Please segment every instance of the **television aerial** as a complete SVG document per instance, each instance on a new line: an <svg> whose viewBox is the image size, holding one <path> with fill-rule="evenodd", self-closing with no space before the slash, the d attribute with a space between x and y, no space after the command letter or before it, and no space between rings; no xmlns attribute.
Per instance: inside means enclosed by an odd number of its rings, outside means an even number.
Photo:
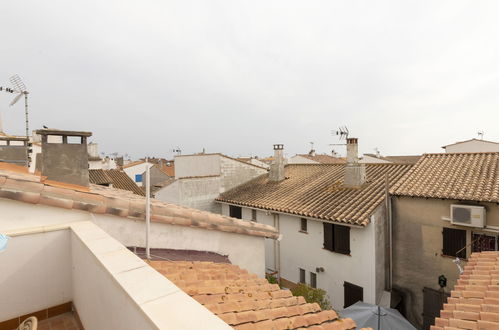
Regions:
<svg viewBox="0 0 499 330"><path fill-rule="evenodd" d="M339 139L340 141L344 139L347 140L349 135L349 131L347 127L345 126L341 127L341 125L338 130L334 130L332 131L332 135L333 135L339 136ZM346 145L344 144L330 144L330 146L337 145Z"/></svg>
<svg viewBox="0 0 499 330"><path fill-rule="evenodd" d="M478 131L477 133L479 138L482 140L483 140L484 131Z"/></svg>
<svg viewBox="0 0 499 330"><path fill-rule="evenodd" d="M15 89L9 88L0 88L0 89L10 93L17 94L8 106L14 106L24 95L25 107L25 117L26 135L29 139L29 130L28 107L28 96L29 92L27 90L25 85L20 77L17 74L10 77L10 81L14 88Z"/></svg>

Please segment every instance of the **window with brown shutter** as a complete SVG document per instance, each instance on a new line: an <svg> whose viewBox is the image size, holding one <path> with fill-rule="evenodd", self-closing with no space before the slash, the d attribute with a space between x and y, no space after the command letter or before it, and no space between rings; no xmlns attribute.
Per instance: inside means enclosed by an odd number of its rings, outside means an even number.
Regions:
<svg viewBox="0 0 499 330"><path fill-rule="evenodd" d="M323 223L324 231L324 242L323 247L328 250L339 253L346 254L350 254L350 227L335 224Z"/></svg>
<svg viewBox="0 0 499 330"><path fill-rule="evenodd" d="M316 273L312 272L310 272L310 287L315 288L317 288L317 277Z"/></svg>
<svg viewBox="0 0 499 330"><path fill-rule="evenodd" d="M303 218L301 218L300 221L300 230L301 232L305 232L306 234L307 230L307 219Z"/></svg>
<svg viewBox="0 0 499 330"><path fill-rule="evenodd" d="M305 277L306 275L305 270L300 268L299 267L299 271L300 283L305 283L306 281Z"/></svg>
<svg viewBox="0 0 499 330"><path fill-rule="evenodd" d="M242 219L242 208L237 206L231 205L229 207L229 216L235 218Z"/></svg>
<svg viewBox="0 0 499 330"><path fill-rule="evenodd" d="M466 245L466 230L457 229L451 228L446 228L444 227L442 232L443 238L443 245L442 254L447 256L458 257L466 260L466 249L464 248ZM456 252L461 251L458 253Z"/></svg>
<svg viewBox="0 0 499 330"><path fill-rule="evenodd" d="M359 301L363 301L363 288L361 287L348 282L344 282L344 308L346 308L354 304Z"/></svg>

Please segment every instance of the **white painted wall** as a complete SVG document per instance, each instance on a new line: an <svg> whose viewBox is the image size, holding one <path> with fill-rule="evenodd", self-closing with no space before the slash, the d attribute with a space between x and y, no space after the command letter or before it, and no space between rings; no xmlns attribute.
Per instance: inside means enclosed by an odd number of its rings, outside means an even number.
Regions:
<svg viewBox="0 0 499 330"><path fill-rule="evenodd" d="M280 233L284 236L279 244L269 240L265 243L266 253L266 269L271 270L277 269L275 262L274 252L276 245L280 244L280 253L281 277L295 283L299 282L299 268L306 269L306 282L310 282L310 272L317 273L317 286L327 292L333 305L333 308L339 310L343 309L344 299L343 285L345 281L364 288L364 302L376 304L376 246L374 225L370 224L365 228L350 228L350 243L351 255L349 256L333 252L323 249L323 224L319 221L308 219L308 234L300 233L300 217L283 214L279 214ZM257 222L274 226L274 215L258 209L257 214ZM243 219L251 219L251 209L243 208ZM222 208L223 215L228 215L229 209L228 205L224 204ZM316 272L316 267L324 267L325 272L321 273Z"/></svg>
<svg viewBox="0 0 499 330"><path fill-rule="evenodd" d="M196 228L157 223L152 222L151 229L150 244L151 248L167 248L172 249L206 251L213 252L228 256L231 263L258 275L260 277L264 277L265 271L265 255L264 238L260 237ZM107 215L95 215L95 223L112 236L126 246L137 246L141 247L145 246L145 225L144 221L125 219L119 217Z"/></svg>
<svg viewBox="0 0 499 330"><path fill-rule="evenodd" d="M155 195L156 199L169 203L173 203L215 213L221 213L220 205L214 201L220 194L263 174L267 173L266 169L261 168L217 154L212 155L203 155L179 156L175 158L175 174L177 179L175 183L167 186L157 191Z"/></svg>
<svg viewBox="0 0 499 330"><path fill-rule="evenodd" d="M135 179L137 174L141 174L145 172L147 168L151 168L154 164L150 163L144 163L146 162L138 164L137 165L124 168L123 169L123 170L139 187L143 185L143 183L145 183L145 177L142 178L143 182L136 182Z"/></svg>
<svg viewBox="0 0 499 330"><path fill-rule="evenodd" d="M175 177L176 179L185 177L200 176L218 175L221 173L221 169L220 160L221 156L218 154L201 154L199 155L195 155L177 156L174 158L175 166Z"/></svg>
<svg viewBox="0 0 499 330"><path fill-rule="evenodd" d="M198 228L158 223L152 222L151 227L151 248L163 248L207 251L227 255L232 263L241 267L262 277L264 276L265 262L265 238ZM29 228L48 226L80 221L93 221L105 231L126 246L145 246L145 225L144 221L108 215L93 215L87 212L32 204L4 199L0 199L0 232L4 232Z"/></svg>
<svg viewBox="0 0 499 330"><path fill-rule="evenodd" d="M447 153L473 152L499 152L499 143L490 142L481 140L473 139L474 140L457 143L452 145L446 146L445 151Z"/></svg>
<svg viewBox="0 0 499 330"><path fill-rule="evenodd" d="M71 263L70 234L67 230L13 237L9 240L7 249L0 253L0 322L6 320L68 302L72 300Z"/></svg>

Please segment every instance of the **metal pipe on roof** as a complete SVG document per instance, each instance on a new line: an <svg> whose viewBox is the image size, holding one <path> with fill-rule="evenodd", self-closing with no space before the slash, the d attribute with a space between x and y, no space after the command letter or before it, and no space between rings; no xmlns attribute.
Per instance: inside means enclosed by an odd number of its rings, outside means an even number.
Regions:
<svg viewBox="0 0 499 330"><path fill-rule="evenodd" d="M148 158L146 158L146 188L145 186L146 192L146 256L147 260L150 260L150 248L149 244L150 230L150 169L148 163Z"/></svg>

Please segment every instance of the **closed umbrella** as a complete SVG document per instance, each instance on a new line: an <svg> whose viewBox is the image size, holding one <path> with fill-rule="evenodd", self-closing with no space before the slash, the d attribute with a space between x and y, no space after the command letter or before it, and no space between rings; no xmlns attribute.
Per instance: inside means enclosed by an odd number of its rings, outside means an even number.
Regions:
<svg viewBox="0 0 499 330"><path fill-rule="evenodd" d="M352 318L356 323L358 328L370 327L374 330L416 330L416 328L409 323L397 310L389 308L384 308L379 306L366 303L360 301L339 312L342 318Z"/></svg>

